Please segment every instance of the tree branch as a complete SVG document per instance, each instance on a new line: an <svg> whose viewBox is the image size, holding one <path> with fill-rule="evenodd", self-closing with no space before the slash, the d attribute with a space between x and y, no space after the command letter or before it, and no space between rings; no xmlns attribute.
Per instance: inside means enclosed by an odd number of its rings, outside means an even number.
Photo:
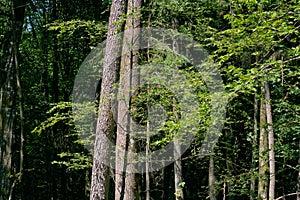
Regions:
<svg viewBox="0 0 300 200"><path fill-rule="evenodd" d="M284 199L286 197L296 195L299 193L295 192L297 193L292 193L285 195L279 197L274 200L277 200Z"/></svg>

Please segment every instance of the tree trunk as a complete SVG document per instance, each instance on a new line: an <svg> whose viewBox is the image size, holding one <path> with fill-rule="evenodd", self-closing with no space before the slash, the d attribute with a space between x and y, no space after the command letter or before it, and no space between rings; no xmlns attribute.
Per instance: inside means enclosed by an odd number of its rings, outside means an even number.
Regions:
<svg viewBox="0 0 300 200"><path fill-rule="evenodd" d="M214 166L213 151L210 156L209 165L209 194L210 200L216 200L215 184L216 180L216 179L214 171Z"/></svg>
<svg viewBox="0 0 300 200"><path fill-rule="evenodd" d="M57 125L54 125L49 133L48 139L49 143L48 145L53 148L49 148L47 154L48 154L47 163L47 177L49 181L48 182L48 194L51 199L57 199L57 181L56 176L59 174L57 169L53 164L52 166L51 162L56 159L56 156L58 152L57 148L59 146L54 138L58 133L58 129ZM58 41L57 36L58 35L54 34L52 44L53 42L53 57L52 64L53 62L52 77L52 102L57 103L59 102L59 62ZM51 8L52 8L51 12L51 17L53 21L57 20L58 18L58 2L57 0L53 0L52 3Z"/></svg>
<svg viewBox="0 0 300 200"><path fill-rule="evenodd" d="M182 154L180 142L182 141L182 139L180 135L176 135L176 130L174 133L174 153L173 151L174 158L179 158L174 161L174 179L175 199L178 200L184 200L183 185L181 185L183 182L182 170L181 155ZM177 102L175 98L173 98L173 106L172 110L176 121L175 123L178 123L179 119L178 109L176 107ZM180 45L176 42L174 37L173 40L172 48L174 52L178 52L180 51L179 48ZM176 29L177 23L176 19L171 20L173 24L173 28ZM176 67L176 70L178 70L178 67Z"/></svg>
<svg viewBox="0 0 300 200"><path fill-rule="evenodd" d="M181 185L183 182L182 170L181 155L182 154L180 142L181 140L182 142L181 138L175 138L174 141L174 158L178 158L174 163L174 180L175 196L176 200L182 200L184 199L183 186ZM176 107L174 106L173 106L173 115L175 115L176 123L178 123L179 119L179 118ZM174 105L176 105L176 99L173 99L173 101Z"/></svg>
<svg viewBox="0 0 300 200"><path fill-rule="evenodd" d="M6 33L3 48L3 54L1 62L1 66L0 93L0 163L0 174L1 178L0 193L0 200L12 199L13 193L13 188L17 180L14 173L12 169L12 158L13 152L12 148L13 144L13 132L15 125L14 123L15 119L17 86L16 73L19 56L19 46L22 32L24 17L26 2L25 0L14 0L9 2L11 8L9 17L8 22L8 29Z"/></svg>
<svg viewBox="0 0 300 200"><path fill-rule="evenodd" d="M16 74L17 92L18 90L19 106L20 124L20 149L19 156L20 154L19 170L18 181L21 182L22 180L23 173L24 157L24 139L25 141L24 132L24 122L25 118L24 115L23 96L22 84L21 79L21 75L19 66L18 51L17 47L16 46L15 53L16 51L15 58ZM22 189L22 184L21 187Z"/></svg>
<svg viewBox="0 0 300 200"><path fill-rule="evenodd" d="M261 200L267 200L267 188L268 184L266 176L268 164L267 162L268 158L267 154L268 146L266 128L266 107L265 100L261 98L260 113L260 127L259 146L259 172L258 191L258 198ZM261 90L262 97L266 96L265 95L265 91L263 86Z"/></svg>
<svg viewBox="0 0 300 200"><path fill-rule="evenodd" d="M116 41L111 38L115 35L117 31L121 31L123 27L122 23L119 22L121 16L125 14L126 8L126 0L113 0L112 2L109 21L108 33L105 52L103 72L102 76L101 91L99 107L99 111L97 123L94 150L94 156L92 172L92 177L90 197L91 200L103 200L108 199L109 183L109 168L106 162L110 160L111 150L109 146L108 141L104 138L110 139L112 136L114 128L114 124L113 115L111 112L111 94L113 94L113 85L117 79L117 72L119 64L119 60L116 60L114 56L120 51L120 41Z"/></svg>
<svg viewBox="0 0 300 200"><path fill-rule="evenodd" d="M146 200L150 200L150 180L149 163L147 158L146 164L146 168L145 171L146 169L145 177L146 181L145 179L146 189ZM150 136L148 134L150 131L150 123L151 122L147 121L147 128L146 145L146 158L150 157L149 156L150 150ZM149 109L149 105L147 109L148 111Z"/></svg>
<svg viewBox="0 0 300 200"><path fill-rule="evenodd" d="M4 68L4 78L2 74L1 80L0 103L0 114L1 148L0 152L1 158L1 172L0 170L1 178L1 186L0 199L3 200L9 199L10 189L11 189L12 157L12 141L14 125L15 113L14 111L16 107L15 104L15 71L13 58L12 53L13 55L13 47L10 46L8 51L9 51L7 59Z"/></svg>
<svg viewBox="0 0 300 200"><path fill-rule="evenodd" d="M299 153L298 166L299 166L298 169L298 174L297 181L298 179L297 188L297 200L300 200L300 151ZM299 142L299 149L300 147L300 140Z"/></svg>
<svg viewBox="0 0 300 200"><path fill-rule="evenodd" d="M175 190L175 194L176 200L184 200L183 189L181 185L183 181L182 172L182 170L181 157L174 162L174 176ZM181 150L179 141L174 140L174 153L175 158L179 156L181 156Z"/></svg>
<svg viewBox="0 0 300 200"><path fill-rule="evenodd" d="M270 102L271 98L270 97L270 91L268 82L266 81L264 87L265 85L265 89L266 109L266 113L268 128L268 137L269 157L269 200L274 200L275 198L275 161L274 142L274 136L273 127L272 112Z"/></svg>
<svg viewBox="0 0 300 200"><path fill-rule="evenodd" d="M131 93L133 91L138 87L139 83L137 70L135 66L138 64L138 52L129 50L130 46L139 47L139 33L134 29L140 27L140 21L137 13L132 15L136 10L140 8L141 4L141 0L129 0L127 8L128 15L125 27L125 29L129 34L124 34L123 45L123 52L121 60L120 75L120 93L121 99L118 105L118 123L117 130L116 153L116 169L115 200L132 200L137 199L137 191L135 173L126 173L126 169L131 168L132 162L131 164L126 152L135 152L135 142L132 133L135 128L135 122L131 120L128 111Z"/></svg>
<svg viewBox="0 0 300 200"><path fill-rule="evenodd" d="M255 93L254 98L254 114L253 119L254 123L253 130L252 149L252 169L255 169L256 164L255 163L255 159L257 151L257 140L258 124L257 120L258 112L258 103L257 96ZM256 179L254 174L253 173L251 177L250 190L251 194L250 195L250 200L254 200L255 198L255 191Z"/></svg>

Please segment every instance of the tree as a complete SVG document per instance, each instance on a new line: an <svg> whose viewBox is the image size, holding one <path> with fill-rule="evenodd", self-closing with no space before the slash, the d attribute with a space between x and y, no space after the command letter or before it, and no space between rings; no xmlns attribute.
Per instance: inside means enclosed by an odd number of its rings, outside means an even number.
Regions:
<svg viewBox="0 0 300 200"><path fill-rule="evenodd" d="M121 18L125 13L127 2L124 0L113 0L112 2L109 20L107 39L106 45L102 78L100 98L99 107L99 112L97 121L96 134L94 149L94 154L92 174L92 178L90 198L91 200L108 199L109 167L105 162L110 159L111 151L107 139L105 142L104 138L111 139L114 131L114 122L113 115L111 112L112 105L111 104L111 96L113 93L113 85L117 79L117 73L119 61L115 59L112 59L114 55L120 51L120 41L116 40L113 40L113 36L119 31L123 31L123 24L119 22Z"/></svg>
<svg viewBox="0 0 300 200"><path fill-rule="evenodd" d="M208 174L209 178L209 194L210 200L216 200L216 193L215 189L216 191L215 185L216 179L214 169L215 171L213 156L213 152L211 156L210 154L209 165L209 176Z"/></svg>
<svg viewBox="0 0 300 200"><path fill-rule="evenodd" d="M21 40L26 2L25 0L14 0L6 2L9 6L9 10L7 10L8 15L7 28L4 43L2 47L3 55L1 62L2 69L1 76L0 101L0 136L1 134L0 142L1 146L0 151L1 159L0 167L1 181L2 183L0 187L1 194L0 195L0 199L13 199L13 190L17 180L20 175L16 173L16 169L14 165L18 166L19 165L13 162L13 157L14 153L12 148L14 142L13 137L16 137L15 133L16 101L17 88L21 88L20 84L19 65L19 47ZM19 166L21 171L23 166Z"/></svg>
<svg viewBox="0 0 300 200"><path fill-rule="evenodd" d="M210 96L200 74L188 63L180 61L168 52L153 49L141 50L138 57L131 51L127 55L124 43L118 43L118 52L123 51L122 58L107 68L118 71L113 81L106 75L106 83L114 83L119 80L130 86L121 91L128 98L138 88L139 94L134 105L148 124L148 132L152 131L152 122L147 120L146 108L154 104L166 105L167 119L157 134L143 138L127 136L123 139L120 127L122 119L115 119L116 125L111 118L107 117L111 128L112 141L116 140L120 150L118 154L121 158L125 149L138 153L146 150L150 153L162 148L176 137L177 119L171 119L177 107L172 104L173 96L155 101L155 92L164 97L163 88L135 86L137 75L126 79L123 70L127 67L134 71L135 63L159 66L166 65L172 70L179 68L193 88L200 107L195 139L190 147L179 160L161 170L140 174L116 173L110 171L116 178L108 176L106 172L109 168L103 171L110 181L109 187L103 187L109 200L116 199L134 199L133 194L142 199L180 199L184 192L184 199L258 199L261 194L264 199L287 199L300 198L299 147L300 137L300 111L299 100L300 92L299 47L300 37L299 2L295 0L232 1L174 0L146 0L140 12L136 10L130 12L130 6L134 0L123 1L115 0L82 0L78 1L60 0L27 1L23 0L0 0L0 165L0 199L51 199L80 200L89 198L92 167L92 153L86 149L73 115L72 95L74 80L82 62L92 49L106 38L110 12L119 15L112 24L115 28L111 35L124 31L123 26L134 26L139 23L130 23L136 13L144 26L175 29L199 42L210 54L221 74L230 100L227 107L226 120L223 133L215 147L213 155L202 158L199 153L209 122ZM139 120L127 120L122 126L128 125L128 131L133 133ZM131 168L130 159L121 159L118 169ZM93 168L99 171L93 174L97 189L103 181L99 178L100 168ZM120 12L114 7L110 9L111 3L116 4L124 3L124 12ZM26 4L24 23L17 28L13 28L21 17ZM174 155L181 154L179 135L178 151L174 147ZM99 103L88 102L94 104L89 112L94 113ZM89 82L88 89L95 87L98 81ZM131 40L130 35L124 35L124 40ZM101 101L110 101L105 94ZM162 38L164 43L174 38ZM151 171L151 163L147 162L148 171ZM121 113L121 101L119 108L115 109ZM107 52L107 57L115 55ZM115 163L115 157L109 160ZM98 152L104 153L99 147ZM178 87L182 85L178 80ZM259 144L260 135L262 144Z"/></svg>
<svg viewBox="0 0 300 200"><path fill-rule="evenodd" d="M263 98L260 102L260 127L259 146L259 174L258 189L258 193L259 199L263 200L267 200L267 195L268 181L266 176L268 165L268 161L267 163L268 158L267 154L268 148L268 144L266 128L267 123L266 118L266 104ZM265 96L265 90L262 86L262 90L261 94Z"/></svg>
<svg viewBox="0 0 300 200"><path fill-rule="evenodd" d="M135 152L135 141L133 134L135 131L135 121L130 117L129 112L131 94L138 89L139 82L138 77L138 70L136 66L138 63L138 51L130 49L133 47L138 49L139 45L139 33L137 29L140 28L140 16L139 16L141 5L141 0L129 0L127 6L127 17L125 27L126 34L124 34L122 56L120 66L120 86L119 88L121 99L118 103L118 121L117 128L116 151L116 163L115 186L115 199L117 200L121 199L130 200L138 199L138 195L136 179L136 175L132 172L127 173L126 170L132 168L133 163L130 163L130 158L127 157L127 152Z"/></svg>
<svg viewBox="0 0 300 200"><path fill-rule="evenodd" d="M271 106L270 99L271 101L270 95L270 91L268 82L266 81L264 84L265 89L266 109L266 115L268 127L268 139L269 159L269 171L270 175L269 180L269 199L275 199L275 160L274 141L273 123Z"/></svg>

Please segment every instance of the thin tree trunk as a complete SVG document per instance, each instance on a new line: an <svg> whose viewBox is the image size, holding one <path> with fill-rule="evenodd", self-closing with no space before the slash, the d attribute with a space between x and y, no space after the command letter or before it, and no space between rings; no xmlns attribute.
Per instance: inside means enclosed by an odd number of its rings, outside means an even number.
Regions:
<svg viewBox="0 0 300 200"><path fill-rule="evenodd" d="M267 155L268 146L266 128L266 107L265 100L261 98L260 113L260 127L259 146L259 172L258 191L258 196L259 200L267 200L267 188L268 184L266 176L268 164L267 161L268 160ZM261 89L262 98L263 97L265 96L265 91L263 86Z"/></svg>
<svg viewBox="0 0 300 200"><path fill-rule="evenodd" d="M266 112L268 128L268 137L269 157L269 200L274 200L275 198L275 161L274 142L274 136L273 127L272 112L270 102L271 98L270 97L270 91L268 82L266 81L264 87L265 85L265 90L266 108Z"/></svg>
<svg viewBox="0 0 300 200"><path fill-rule="evenodd" d="M257 119L258 113L258 103L257 96L255 93L254 98L254 114L253 119L254 123L253 130L252 149L252 169L255 169L256 164L255 163L255 159L257 151L257 141L258 123ZM251 177L250 190L251 194L250 195L250 200L254 200L255 198L255 191L256 179L254 173Z"/></svg>
<svg viewBox="0 0 300 200"><path fill-rule="evenodd" d="M299 156L298 163L299 167L298 171L298 175L297 180L298 180L297 187L297 193L296 191L297 195L297 200L300 200L300 153L299 151ZM300 140L299 142L299 149L300 147Z"/></svg>
<svg viewBox="0 0 300 200"><path fill-rule="evenodd" d="M113 0L112 2L109 21L108 33L105 52L104 63L101 87L101 91L98 117L96 131L96 135L94 149L94 156L92 172L92 177L90 197L91 200L103 200L108 199L109 183L109 168L106 162L110 160L111 150L107 140L105 138L109 139L112 137L114 129L114 125L113 115L111 112L111 94L113 94L113 85L117 79L117 72L119 65L119 60L116 60L114 56L120 51L120 42L112 39L113 35L115 35L117 31L122 31L123 25L119 21L122 15L126 13L126 0Z"/></svg>
<svg viewBox="0 0 300 200"><path fill-rule="evenodd" d="M49 133L48 139L49 143L48 145L51 147L48 151L47 169L48 173L48 194L51 199L57 199L57 181L56 177L57 173L57 170L54 165L51 164L52 161L56 159L56 156L58 152L57 150L57 146L58 146L54 137L59 134L58 133L58 129L56 125L54 125ZM57 36L58 35L54 34L52 44L53 42L53 57L52 64L53 62L52 75L52 102L57 103L59 102L59 92L60 94L59 87L59 63L58 42ZM58 2L57 0L53 0L51 8L52 8L51 18L54 21L58 19Z"/></svg>
<svg viewBox="0 0 300 200"><path fill-rule="evenodd" d="M184 199L183 190L182 186L180 184L183 182L182 171L181 157L174 162L174 176L175 190L175 194L176 200L182 200ZM176 140L174 142L174 153L175 158L181 156L181 151L180 142Z"/></svg>
<svg viewBox="0 0 300 200"><path fill-rule="evenodd" d="M184 199L184 195L182 185L181 185L183 181L182 172L181 154L182 154L181 148L181 144L179 143L183 140L180 137L180 135L176 137L176 131L174 134L174 150L173 155L174 153L174 158L179 158L174 161L174 179L175 199L178 200L182 200ZM175 124L176 123L178 123L179 119L178 109L176 107L176 103L177 103L175 98L173 98L173 114L176 120ZM179 52L179 46L175 40L173 41L172 47L174 52ZM177 25L176 23L176 19L173 19L173 27L175 30ZM178 67L176 67L176 70L178 70Z"/></svg>
<svg viewBox="0 0 300 200"><path fill-rule="evenodd" d="M21 81L21 76L19 66L18 51L16 45L15 47L15 58L16 74L16 78L18 94L19 101L20 127L20 155L19 170L18 181L21 182L22 180L23 171L24 155L24 115L23 96L22 86Z"/></svg>
<svg viewBox="0 0 300 200"><path fill-rule="evenodd" d="M214 166L213 151L210 156L209 165L209 194L210 200L216 200L215 184L216 180L215 174L214 171L215 167Z"/></svg>
<svg viewBox="0 0 300 200"><path fill-rule="evenodd" d="M150 179L149 164L148 160L150 151L150 138L149 134L150 130L150 123L151 122L147 121L147 128L146 132L147 130L146 143L146 156L147 160L146 161L146 169L145 169L146 171L145 175L146 181L145 179L146 183L146 200L150 200ZM149 112L149 105L147 109Z"/></svg>
<svg viewBox="0 0 300 200"><path fill-rule="evenodd" d="M183 188L181 184L183 183L182 169L181 156L182 153L181 148L180 141L182 140L179 138L175 138L174 141L174 158L178 158L174 163L174 181L175 195L175 199L178 200L183 200L184 198ZM179 118L176 107L175 108L176 102L176 101L177 100L173 99L174 102L173 113L174 114L177 121L175 122L177 123L179 119Z"/></svg>

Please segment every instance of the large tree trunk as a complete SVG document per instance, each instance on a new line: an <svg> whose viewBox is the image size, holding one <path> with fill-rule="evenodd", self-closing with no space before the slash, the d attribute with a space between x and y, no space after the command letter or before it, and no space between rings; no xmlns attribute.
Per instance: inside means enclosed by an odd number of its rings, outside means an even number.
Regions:
<svg viewBox="0 0 300 200"><path fill-rule="evenodd" d="M135 152L135 142L132 136L136 125L134 121L130 118L128 110L130 101L131 92L136 90L139 84L138 74L136 66L138 63L138 52L128 49L132 46L138 48L139 44L139 33L135 29L140 27L140 22L138 13L131 15L141 7L141 0L129 0L128 3L127 13L128 17L126 22L125 29L129 33L124 35L123 44L123 51L120 70L120 93L121 99L118 105L118 123L117 130L116 153L116 169L115 200L132 200L137 199L136 177L134 173L126 173L126 169L130 169L132 164L129 159L126 152Z"/></svg>
<svg viewBox="0 0 300 200"><path fill-rule="evenodd" d="M17 179L14 177L12 169L12 158L13 152L12 148L13 142L13 136L16 106L16 98L17 90L16 83L17 85L16 75L18 63L19 55L19 45L20 43L23 25L25 9L26 4L25 0L15 0L7 2L11 8L9 17L8 21L8 25L5 37L5 41L3 47L3 54L1 64L0 95L0 157L0 174L1 178L0 193L0 200L12 199L12 191Z"/></svg>
<svg viewBox="0 0 300 200"><path fill-rule="evenodd" d="M14 77L15 73L13 53L13 47L10 46L8 52L8 56L3 70L4 72L1 78L0 101L0 127L1 147L0 151L1 159L1 168L0 172L1 178L1 184L0 199L4 200L8 199L10 193L11 185L11 176L10 178L12 172L11 168L12 164L12 141L14 125L15 111L14 113L15 107L15 94L14 96L15 88L15 79Z"/></svg>
<svg viewBox="0 0 300 200"><path fill-rule="evenodd" d="M98 119L97 122L95 143L94 150L94 156L92 172L92 177L90 199L93 200L103 200L108 199L109 183L109 168L106 162L110 160L111 150L109 146L108 142L105 138L109 139L112 137L114 126L113 114L111 112L111 96L113 93L113 85L117 79L117 72L119 64L119 60L116 60L114 56L120 51L120 42L112 39L113 35L115 35L117 31L122 31L123 27L122 23L119 21L122 15L126 14L126 0L113 0L112 2L109 21L108 33L105 52L103 72L102 77L101 90Z"/></svg>
<svg viewBox="0 0 300 200"><path fill-rule="evenodd" d="M274 142L274 136L273 127L272 112L270 102L270 91L268 82L266 80L265 85L265 89L266 109L266 113L268 128L268 137L269 157L269 199L271 200L275 199L275 161Z"/></svg>
<svg viewBox="0 0 300 200"><path fill-rule="evenodd" d="M258 191L258 198L261 200L267 200L267 189L268 183L266 175L268 166L268 158L267 153L268 147L268 143L267 139L268 139L266 131L266 107L265 100L261 98L260 113L260 127L259 146L259 172ZM261 92L263 98L265 95L265 91L263 86Z"/></svg>

